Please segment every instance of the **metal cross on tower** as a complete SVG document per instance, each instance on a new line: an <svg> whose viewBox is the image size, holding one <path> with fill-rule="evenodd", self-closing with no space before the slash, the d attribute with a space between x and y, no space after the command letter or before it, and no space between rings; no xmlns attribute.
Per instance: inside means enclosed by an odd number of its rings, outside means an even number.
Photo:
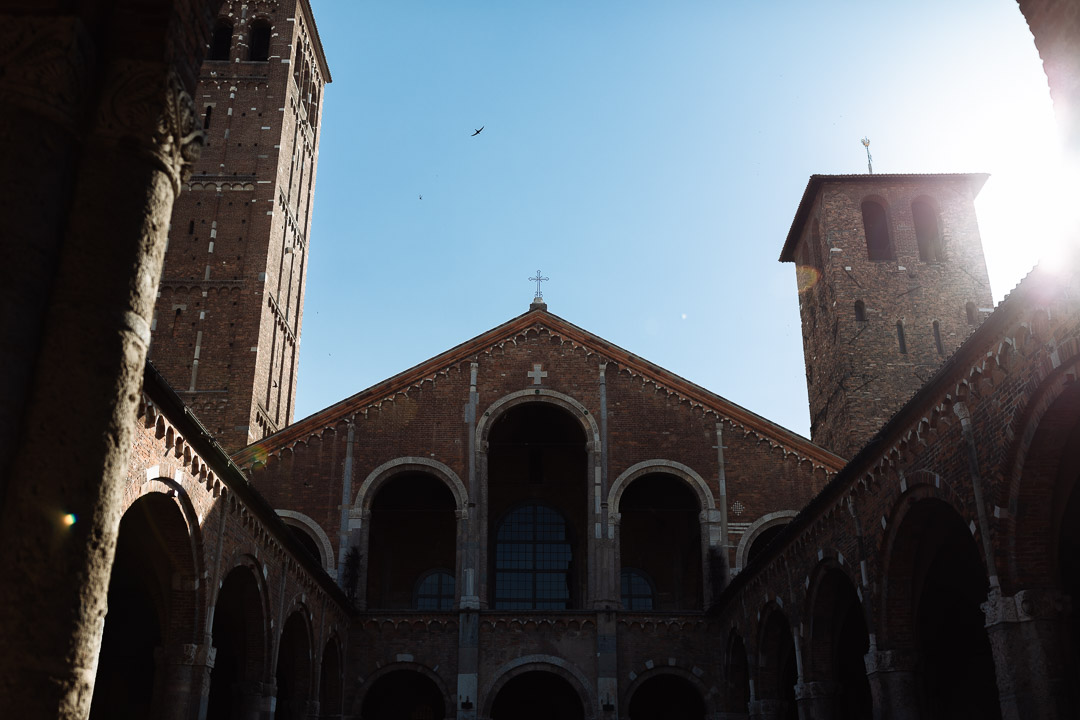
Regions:
<svg viewBox="0 0 1080 720"><path fill-rule="evenodd" d="M541 282L545 281L549 281L550 278L541 276L541 270L537 270L535 277L530 277L529 280L531 282L536 282L537 288L535 298L541 298L543 297L541 289Z"/></svg>
<svg viewBox="0 0 1080 720"><path fill-rule="evenodd" d="M870 141L868 137L864 137L861 142L866 149L869 173L872 174L873 173L872 166L872 157L869 150Z"/></svg>

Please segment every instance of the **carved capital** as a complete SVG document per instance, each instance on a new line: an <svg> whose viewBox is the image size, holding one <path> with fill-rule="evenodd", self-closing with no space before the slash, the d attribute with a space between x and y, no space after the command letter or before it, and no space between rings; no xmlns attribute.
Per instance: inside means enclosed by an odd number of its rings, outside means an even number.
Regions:
<svg viewBox="0 0 1080 720"><path fill-rule="evenodd" d="M155 658L159 666L173 665L202 666L213 668L216 656L216 648L209 644L189 644L181 643L155 649Z"/></svg>
<svg viewBox="0 0 1080 720"><path fill-rule="evenodd" d="M838 686L836 682L824 682L817 681L813 682L799 683L794 687L796 700L803 700L832 697L836 693Z"/></svg>
<svg viewBox="0 0 1080 720"><path fill-rule="evenodd" d="M0 15L0 103L10 112L17 106L54 120L74 134L89 92L93 56L90 39L81 22L77 18Z"/></svg>
<svg viewBox="0 0 1080 720"><path fill-rule="evenodd" d="M1048 589L1022 590L1011 596L1004 596L994 591L980 607L985 615L985 626L990 627L1003 623L1013 623L1040 620L1064 620L1070 616L1071 606L1070 598L1060 591Z"/></svg>
<svg viewBox="0 0 1080 720"><path fill-rule="evenodd" d="M190 176L194 162L198 159L204 140L202 131L198 124L194 102L184 86L177 72L155 63L119 60L112 64L106 76L95 124L95 135L119 146L133 148L135 152L158 165L171 179L175 189L178 193L182 183Z"/></svg>
<svg viewBox="0 0 1080 720"><path fill-rule="evenodd" d="M864 656L864 660L867 676L875 673L908 672L913 671L917 664L918 656L914 650L886 650L884 651L871 651Z"/></svg>

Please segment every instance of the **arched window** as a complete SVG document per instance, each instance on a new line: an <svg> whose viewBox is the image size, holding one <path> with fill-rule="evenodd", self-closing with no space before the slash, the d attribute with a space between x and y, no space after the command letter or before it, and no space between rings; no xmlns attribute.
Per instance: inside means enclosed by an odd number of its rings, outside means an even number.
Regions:
<svg viewBox="0 0 1080 720"><path fill-rule="evenodd" d="M977 314L977 310L974 302L968 302L966 305L966 311L967 323L970 325L976 325L978 317Z"/></svg>
<svg viewBox="0 0 1080 720"><path fill-rule="evenodd" d="M250 34L249 51L249 60L254 61L267 61L269 56L269 50L271 34L271 27L269 22L259 18L252 23Z"/></svg>
<svg viewBox="0 0 1080 720"><path fill-rule="evenodd" d="M857 300L854 305L855 320L859 323L866 322L865 303L861 300Z"/></svg>
<svg viewBox="0 0 1080 720"><path fill-rule="evenodd" d="M933 333L936 349L939 355L944 355L944 349L940 329L940 322L935 320L933 323Z"/></svg>
<svg viewBox="0 0 1080 720"><path fill-rule="evenodd" d="M941 237L937 213L930 203L924 200L917 200L912 203L912 211L920 261L925 262L938 262L944 259L942 250Z"/></svg>
<svg viewBox="0 0 1080 720"><path fill-rule="evenodd" d="M506 515L498 527L495 549L495 609L518 610L522 609L553 610L567 609L570 601L569 572L572 560L572 551L565 520L557 510L543 505L531 504L517 508Z"/></svg>
<svg viewBox="0 0 1080 720"><path fill-rule="evenodd" d="M225 20L219 20L214 29L212 36L210 47L209 60L222 60L226 61L230 59L233 29L233 26Z"/></svg>
<svg viewBox="0 0 1080 720"><path fill-rule="evenodd" d="M638 570L630 568L623 568L620 576L621 584L621 599L624 610L654 610L654 589L652 583L644 573Z"/></svg>
<svg viewBox="0 0 1080 720"><path fill-rule="evenodd" d="M907 354L907 347L904 327L902 322L898 321L896 324L898 343L900 353Z"/></svg>
<svg viewBox="0 0 1080 720"><path fill-rule="evenodd" d="M416 585L414 608L418 610L452 610L455 598L455 583L454 576L446 570L433 570L424 575Z"/></svg>
<svg viewBox="0 0 1080 720"><path fill-rule="evenodd" d="M862 203L862 210L868 257L872 261L877 262L895 260L895 255L889 235L888 224L885 209L881 204L873 200L867 200Z"/></svg>

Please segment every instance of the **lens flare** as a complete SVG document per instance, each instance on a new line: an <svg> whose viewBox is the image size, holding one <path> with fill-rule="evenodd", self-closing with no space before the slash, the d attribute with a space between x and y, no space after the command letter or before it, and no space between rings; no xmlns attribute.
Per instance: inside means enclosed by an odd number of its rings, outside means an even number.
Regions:
<svg viewBox="0 0 1080 720"><path fill-rule="evenodd" d="M73 513L68 513L62 517L62 522L65 526L69 527L75 524L77 520L77 516Z"/></svg>
<svg viewBox="0 0 1080 720"><path fill-rule="evenodd" d="M820 278L820 273L815 267L801 265L796 267L797 277L797 286L800 293L804 292L815 286Z"/></svg>

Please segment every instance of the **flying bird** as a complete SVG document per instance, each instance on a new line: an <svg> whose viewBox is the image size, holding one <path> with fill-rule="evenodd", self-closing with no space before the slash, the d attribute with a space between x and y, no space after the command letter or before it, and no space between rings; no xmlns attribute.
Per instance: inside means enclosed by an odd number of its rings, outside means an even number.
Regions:
<svg viewBox="0 0 1080 720"><path fill-rule="evenodd" d="M419 200L420 200L424 199L422 198L422 194L419 194Z"/></svg>
<svg viewBox="0 0 1080 720"><path fill-rule="evenodd" d="M474 137L479 134L483 130L485 126L481 126L481 128L476 130L475 131L470 137Z"/></svg>

